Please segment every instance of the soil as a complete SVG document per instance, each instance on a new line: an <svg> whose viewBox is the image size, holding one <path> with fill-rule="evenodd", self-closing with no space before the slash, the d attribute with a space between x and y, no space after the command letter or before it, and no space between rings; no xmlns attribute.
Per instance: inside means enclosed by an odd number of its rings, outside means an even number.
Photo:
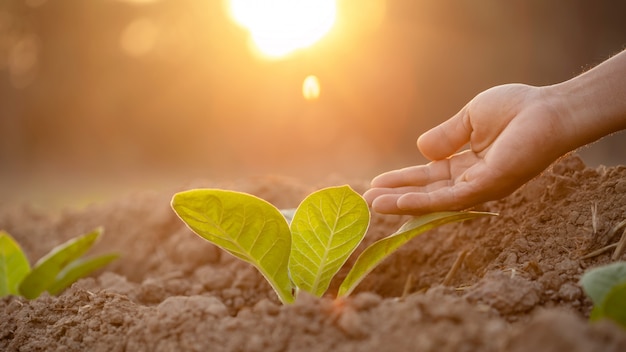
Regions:
<svg viewBox="0 0 626 352"><path fill-rule="evenodd" d="M45 294L31 302L17 296L0 299L0 350L7 351L346 351L626 351L626 332L609 321L587 322L591 304L577 283L583 271L612 261L613 248L596 255L588 254L618 241L622 231L609 236L611 229L626 217L626 166L587 168L579 158L570 155L508 197L481 205L478 209L499 212L499 216L446 225L414 239L372 271L351 296L342 301L333 300L333 291L347 271L340 271L327 296L319 299L302 293L294 304L282 306L264 278L253 268L218 249L189 231L168 206L173 192L190 188L217 187L248 192L266 199L280 208L294 207L309 193L324 186L347 183L361 193L368 185L363 181L329 180L324 184L311 185L280 177L252 178L227 182L197 181L166 191L140 192L78 209L49 214L27 205L0 204L0 227L13 235L31 258L39 258L57 244L101 225L106 233L92 253L119 252L122 257L91 277L82 279L56 298ZM373 214L372 222L363 246L396 230L407 217Z"/></svg>

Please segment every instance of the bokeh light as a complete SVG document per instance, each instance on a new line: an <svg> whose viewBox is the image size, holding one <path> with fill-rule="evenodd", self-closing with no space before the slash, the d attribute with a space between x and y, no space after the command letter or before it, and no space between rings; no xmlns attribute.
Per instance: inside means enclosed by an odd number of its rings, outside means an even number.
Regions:
<svg viewBox="0 0 626 352"><path fill-rule="evenodd" d="M305 78L303 82L302 89L303 95L306 100L313 101L319 99L321 89L319 79L314 75L310 75Z"/></svg>
<svg viewBox="0 0 626 352"><path fill-rule="evenodd" d="M11 48L8 54L7 64L9 71L12 85L17 88L23 88L29 85L36 78L38 65L39 65L39 57L40 45L37 36L33 35L29 35L18 39Z"/></svg>

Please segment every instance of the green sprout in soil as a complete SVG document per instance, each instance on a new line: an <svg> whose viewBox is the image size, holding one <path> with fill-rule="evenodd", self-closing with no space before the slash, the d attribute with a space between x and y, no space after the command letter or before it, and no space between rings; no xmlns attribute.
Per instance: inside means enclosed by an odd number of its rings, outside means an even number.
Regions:
<svg viewBox="0 0 626 352"><path fill-rule="evenodd" d="M326 188L313 193L304 199L295 211L281 211L265 200L246 193L217 189L198 189L181 192L174 195L171 203L173 209L192 231L238 258L255 266L268 281L283 303L292 303L301 289L321 298L327 290L331 281L363 239L369 226L370 214L366 201L347 185ZM411 239L428 230L447 223L496 214L483 212L438 212L411 219L395 233L372 244L361 253L338 290L337 298L348 296L363 279L369 273L386 258Z"/></svg>
<svg viewBox="0 0 626 352"><path fill-rule="evenodd" d="M107 254L90 258L81 258L95 243L102 234L102 229L98 228L86 234L70 240L56 247L38 261L32 269L26 256L17 242L6 231L0 231L0 297L11 295L22 296L28 299L35 299L45 291L52 295L57 295L77 280L108 264L119 256L115 254Z"/></svg>
<svg viewBox="0 0 626 352"><path fill-rule="evenodd" d="M588 271L581 277L580 283L586 293L590 298L594 305L590 315L590 320L595 321L606 318L611 320L626 329L626 262L616 262L611 264L595 268Z"/></svg>

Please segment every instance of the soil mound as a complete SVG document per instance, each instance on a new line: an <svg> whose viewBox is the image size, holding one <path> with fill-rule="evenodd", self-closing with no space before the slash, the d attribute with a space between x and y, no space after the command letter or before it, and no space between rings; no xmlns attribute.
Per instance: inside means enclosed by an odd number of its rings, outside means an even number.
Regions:
<svg viewBox="0 0 626 352"><path fill-rule="evenodd" d="M614 250L597 251L620 240L621 231L610 236L612 228L626 217L626 166L589 169L576 156L565 158L505 199L483 204L478 209L498 212L500 216L447 225L415 238L371 273L348 299L335 302L333 284L328 296L320 299L302 293L295 304L282 306L260 273L191 233L168 207L173 192L196 187L217 187L253 193L282 208L294 207L309 193L325 185L306 185L279 177L255 178L225 183L198 181L167 192L145 192L55 215L42 213L28 206L0 205L0 227L13 235L31 258L39 258L57 244L101 225L105 228L104 238L92 252L119 252L122 257L91 278L82 279L56 298L45 294L33 301L11 296L0 300L0 350L11 351L61 350L66 351L344 351L412 350L425 351L626 351L626 331L607 321L589 325L586 319L592 306L577 283L584 270L610 262ZM407 217L374 214L367 236L357 253L366 245L397 230ZM347 182L360 193L366 189L367 182ZM337 283L348 271L342 270L336 278Z"/></svg>

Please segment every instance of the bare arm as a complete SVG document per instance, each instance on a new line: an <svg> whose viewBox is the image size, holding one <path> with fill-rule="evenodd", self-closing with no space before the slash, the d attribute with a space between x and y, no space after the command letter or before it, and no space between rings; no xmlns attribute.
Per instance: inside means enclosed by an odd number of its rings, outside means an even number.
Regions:
<svg viewBox="0 0 626 352"><path fill-rule="evenodd" d="M568 81L544 88L553 96L554 103L557 109L565 114L563 120L570 120L573 130L571 150L599 139L606 135L626 128L626 50L625 50L590 70Z"/></svg>

